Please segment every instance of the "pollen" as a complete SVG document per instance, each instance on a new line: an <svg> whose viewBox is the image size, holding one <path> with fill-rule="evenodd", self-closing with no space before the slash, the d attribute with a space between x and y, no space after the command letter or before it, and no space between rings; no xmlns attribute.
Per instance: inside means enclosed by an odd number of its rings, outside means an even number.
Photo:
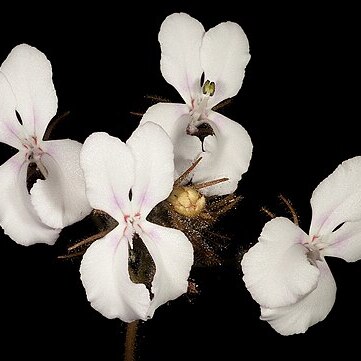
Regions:
<svg viewBox="0 0 361 361"><path fill-rule="evenodd" d="M205 197L195 189L189 186L183 186L179 187L175 187L172 192L168 198L169 203L172 205L176 212L184 216L189 217L196 217L202 212L205 207L206 203Z"/></svg>
<svg viewBox="0 0 361 361"><path fill-rule="evenodd" d="M213 96L215 92L215 83L208 80L204 83L202 90L205 95Z"/></svg>

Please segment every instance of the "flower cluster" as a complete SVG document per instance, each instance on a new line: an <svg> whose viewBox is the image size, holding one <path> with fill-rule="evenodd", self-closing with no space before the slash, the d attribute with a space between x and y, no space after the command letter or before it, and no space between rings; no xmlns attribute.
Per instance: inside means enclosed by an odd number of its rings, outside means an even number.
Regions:
<svg viewBox="0 0 361 361"><path fill-rule="evenodd" d="M253 146L247 131L238 123L217 112L221 103L237 95L241 87L250 56L247 38L240 25L226 21L206 31L200 22L183 12L167 16L161 26L158 39L161 47L160 67L164 79L178 91L185 104L159 103L152 106L144 113L138 127L126 142L103 132L92 133L83 144L69 139L48 140L52 121L56 120L57 98L52 79L51 64L42 52L26 44L16 46L0 67L0 141L17 149L17 153L0 166L0 225L8 236L21 245L39 243L54 244L63 228L81 220L92 212L104 213L115 224L99 237L95 237L85 250L80 267L81 279L92 306L104 316L129 322L150 319L159 306L187 292L190 270L200 257L203 264L219 264L217 253L210 245L207 232L220 215L232 208L239 199L234 193L251 160ZM261 319L266 320L278 332L285 335L303 332L327 316L335 301L336 285L325 259L327 255L350 261L361 259L361 157L355 157L344 162L314 190L311 200L313 215L309 236L288 219L277 216L265 225L258 242L243 256L242 265L246 287L261 308Z"/></svg>

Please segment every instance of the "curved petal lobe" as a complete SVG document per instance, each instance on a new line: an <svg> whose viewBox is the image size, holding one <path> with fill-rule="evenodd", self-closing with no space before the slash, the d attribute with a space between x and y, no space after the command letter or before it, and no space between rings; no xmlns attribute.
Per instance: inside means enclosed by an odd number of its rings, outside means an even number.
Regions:
<svg viewBox="0 0 361 361"><path fill-rule="evenodd" d="M210 98L208 103L211 109L215 105L228 98L235 96L241 87L243 80L246 66L250 59L248 40L243 30L238 24L231 22L224 22L207 31L202 42L200 55L202 68L205 74L205 79L215 83L215 94Z"/></svg>
<svg viewBox="0 0 361 361"><path fill-rule="evenodd" d="M87 297L93 308L108 318L119 318L126 322L131 322L138 319L147 320L146 316L150 301L149 292L143 284L136 284L131 281L128 270L128 241L123 235L124 226L119 226L104 237L94 242L87 250L83 257L80 269L81 279L87 295Z"/></svg>
<svg viewBox="0 0 361 361"><path fill-rule="evenodd" d="M91 210L85 191L85 182L83 173L80 167L80 153L82 145L76 141L70 140L55 140L43 142L42 148L46 153L42 156L41 160L48 172L46 180L38 180L31 189L31 196L32 203L39 216L44 223L54 228L62 228L83 219Z"/></svg>
<svg viewBox="0 0 361 361"><path fill-rule="evenodd" d="M309 327L325 319L328 314L331 310L334 304L336 295L336 284L329 268L325 261L322 262L316 261L320 271L320 277L318 283L317 288L298 302L292 305L284 307L269 309L270 308L261 307L261 319L268 322L276 331L283 335L288 335L306 332Z"/></svg>
<svg viewBox="0 0 361 361"><path fill-rule="evenodd" d="M146 221L141 224L144 232L141 236L143 241L154 261L156 266L156 270L152 284L151 290L154 295L148 311L148 317L152 317L156 308L165 303L178 297L187 291L188 283L188 279L191 267L193 263L193 248L190 242L184 234L179 230L163 227Z"/></svg>
<svg viewBox="0 0 361 361"><path fill-rule="evenodd" d="M86 139L80 154L80 163L83 170L86 184L86 192L91 206L95 209L102 210L106 212L119 222L124 222L124 213L129 213L131 209L129 197L129 193L134 181L134 159L129 149L121 140L106 133L98 132L91 135Z"/></svg>
<svg viewBox="0 0 361 361"><path fill-rule="evenodd" d="M348 262L353 262L357 261L361 259L361 221L356 222L347 222L329 236L326 240L327 244L321 253L325 256L331 256L341 258Z"/></svg>
<svg viewBox="0 0 361 361"><path fill-rule="evenodd" d="M57 111L57 98L52 79L52 69L49 61L44 54L35 48L25 44L21 44L14 48L3 63L1 67L1 71L7 79L11 87L16 99L16 109L21 117L23 124L30 136L36 136L41 140L48 124Z"/></svg>
<svg viewBox="0 0 361 361"><path fill-rule="evenodd" d="M174 163L173 146L170 139L162 128L158 125L151 122L147 122L136 129L126 143L134 157L135 163L135 180L132 189L132 202L133 212L141 212L144 219L152 209L160 202L167 198L173 188Z"/></svg>
<svg viewBox="0 0 361 361"><path fill-rule="evenodd" d="M311 199L312 213L312 220L310 230L310 235L322 236L330 233L338 226L344 222L361 220L361 156L357 156L341 163L332 174L320 183L314 191Z"/></svg>
<svg viewBox="0 0 361 361"><path fill-rule="evenodd" d="M200 93L200 83L202 72L200 61L200 50L204 29L201 23L185 13L176 13L167 17L162 23L158 38L161 48L161 71L163 76L168 83L174 86L187 104L191 105L192 99L195 99L196 95Z"/></svg>
<svg viewBox="0 0 361 361"><path fill-rule="evenodd" d="M24 163L25 154L20 152L0 166L0 224L4 229L5 233L17 243L23 245L31 245L37 243L45 243L50 245L54 244L61 230L51 228L43 224L33 209L26 186L27 163Z"/></svg>
<svg viewBox="0 0 361 361"><path fill-rule="evenodd" d="M253 146L250 137L247 132L241 125L218 113L211 111L209 114L210 123L215 134L212 136L207 136L204 140L203 146L205 151L202 155L203 159L197 167L193 180L193 184L222 178L227 178L230 180L202 190L205 195L222 195L231 193L236 190L238 183L242 176L248 169L252 153Z"/></svg>
<svg viewBox="0 0 361 361"><path fill-rule="evenodd" d="M172 141L174 148L175 177L179 176L190 167L193 162L197 159L202 152L202 145L199 138L187 134L186 129L190 120L188 106L183 104L165 103L159 103L150 107L143 116L140 125L150 121L160 125L166 132Z"/></svg>
<svg viewBox="0 0 361 361"><path fill-rule="evenodd" d="M259 238L259 242L250 249L244 256L241 264L244 275L243 279L254 300L264 307L271 308L286 306L293 304L313 290L316 287L319 276L319 270L308 262L305 247L301 244L308 236L297 226L287 219L282 217L278 217L266 223Z"/></svg>

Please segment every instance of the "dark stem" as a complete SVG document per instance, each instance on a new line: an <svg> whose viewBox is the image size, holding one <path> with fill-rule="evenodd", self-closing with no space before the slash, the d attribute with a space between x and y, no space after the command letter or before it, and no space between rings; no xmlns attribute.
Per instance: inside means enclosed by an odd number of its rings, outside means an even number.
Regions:
<svg viewBox="0 0 361 361"><path fill-rule="evenodd" d="M52 119L49 124L44 134L43 139L45 141L50 139L51 135L52 132L59 122L61 121L68 116L69 116L70 112L71 111L66 111L66 112L57 117Z"/></svg>
<svg viewBox="0 0 361 361"><path fill-rule="evenodd" d="M268 209L266 207L262 207L260 210L272 219L276 218L276 215Z"/></svg>
<svg viewBox="0 0 361 361"><path fill-rule="evenodd" d="M212 110L217 111L222 108L229 105L229 104L234 100L229 98L227 99L226 99L212 108Z"/></svg>
<svg viewBox="0 0 361 361"><path fill-rule="evenodd" d="M297 225L299 225L298 216L290 200L281 194L280 193L279 197L282 202L286 205L287 209L292 217L293 223Z"/></svg>
<svg viewBox="0 0 361 361"><path fill-rule="evenodd" d="M164 102L169 103L172 101L168 99L160 96L154 95L145 95L144 98L147 99L157 102Z"/></svg>
<svg viewBox="0 0 361 361"><path fill-rule="evenodd" d="M219 179L202 183L195 184L193 185L196 190L212 186L229 180L229 178L222 178L220 179Z"/></svg>
<svg viewBox="0 0 361 361"><path fill-rule="evenodd" d="M107 235L111 230L107 229L106 230L98 232L98 233L87 238L73 245L68 248L68 251L71 251L85 245L93 242Z"/></svg>
<svg viewBox="0 0 361 361"><path fill-rule="evenodd" d="M142 117L144 114L145 113L137 112L130 111L129 114L139 117Z"/></svg>
<svg viewBox="0 0 361 361"><path fill-rule="evenodd" d="M179 178L175 180L174 185L174 187L180 186L181 184L187 177L198 164L202 159L202 157L199 157L183 174L179 176Z"/></svg>
<svg viewBox="0 0 361 361"><path fill-rule="evenodd" d="M138 320L132 322L127 324L126 336L125 341L125 348L124 361L135 361L136 340L137 331L138 325Z"/></svg>

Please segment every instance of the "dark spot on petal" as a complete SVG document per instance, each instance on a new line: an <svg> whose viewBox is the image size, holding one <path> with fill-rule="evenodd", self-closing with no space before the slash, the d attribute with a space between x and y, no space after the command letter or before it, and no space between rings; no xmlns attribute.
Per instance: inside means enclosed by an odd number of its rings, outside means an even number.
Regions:
<svg viewBox="0 0 361 361"><path fill-rule="evenodd" d="M156 268L155 264L148 250L139 235L135 234L133 237L133 249L129 248L128 265L128 269L130 277L133 283L141 283L145 285L148 290L150 295L150 300L155 296L151 291L152 282L155 274Z"/></svg>
<svg viewBox="0 0 361 361"><path fill-rule="evenodd" d="M20 124L23 125L23 122L19 113L15 110L16 117Z"/></svg>
<svg viewBox="0 0 361 361"><path fill-rule="evenodd" d="M132 189L130 189L129 192L128 196L130 201L132 201Z"/></svg>
<svg viewBox="0 0 361 361"><path fill-rule="evenodd" d="M27 189L30 195L30 191L31 189L38 179L45 180L45 178L35 162L30 162L27 169Z"/></svg>
<svg viewBox="0 0 361 361"><path fill-rule="evenodd" d="M197 131L192 134L194 136L198 137L200 140L202 144L202 151L204 151L203 146L204 139L208 136L214 136L215 134L213 130L213 129L209 123L203 123L197 127Z"/></svg>
<svg viewBox="0 0 361 361"><path fill-rule="evenodd" d="M334 232L340 229L345 223L346 222L344 222L340 224L334 228L332 232Z"/></svg>

